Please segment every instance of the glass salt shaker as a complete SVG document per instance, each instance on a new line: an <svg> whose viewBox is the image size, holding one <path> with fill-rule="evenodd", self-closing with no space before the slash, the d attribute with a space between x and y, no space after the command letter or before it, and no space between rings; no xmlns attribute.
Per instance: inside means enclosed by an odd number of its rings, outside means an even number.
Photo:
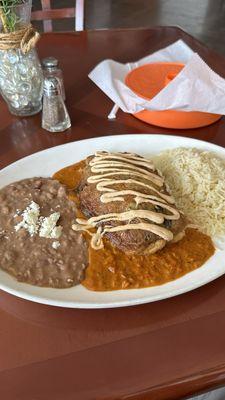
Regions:
<svg viewBox="0 0 225 400"><path fill-rule="evenodd" d="M66 98L65 93L64 83L63 79L63 75L62 71L59 67L59 63L57 59L53 57L47 57L42 60L42 62L44 77L54 76L54 77L58 79L61 92L64 102Z"/></svg>
<svg viewBox="0 0 225 400"><path fill-rule="evenodd" d="M54 77L46 77L44 80L43 97L42 120L42 128L51 132L62 132L71 127L71 123L69 115L63 99L61 93L59 85L58 79Z"/></svg>

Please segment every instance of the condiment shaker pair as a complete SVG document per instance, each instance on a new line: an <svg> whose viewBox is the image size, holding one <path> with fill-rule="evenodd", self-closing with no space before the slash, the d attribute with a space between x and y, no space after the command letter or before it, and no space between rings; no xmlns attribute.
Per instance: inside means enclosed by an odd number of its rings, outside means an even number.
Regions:
<svg viewBox="0 0 225 400"><path fill-rule="evenodd" d="M66 107L64 102L65 98L65 91L63 81L62 71L58 67L58 60L52 57L48 57L42 61L44 76L43 98L42 121L42 128L47 130L51 132L62 132L69 128L71 124L70 118Z"/></svg>

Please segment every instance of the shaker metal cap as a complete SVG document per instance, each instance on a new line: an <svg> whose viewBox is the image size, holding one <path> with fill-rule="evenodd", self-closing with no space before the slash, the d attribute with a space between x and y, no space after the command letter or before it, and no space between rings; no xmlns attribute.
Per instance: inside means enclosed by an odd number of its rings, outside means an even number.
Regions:
<svg viewBox="0 0 225 400"><path fill-rule="evenodd" d="M42 66L45 68L54 68L58 66L58 60L56 58L52 57L46 57L48 58L44 58L42 61Z"/></svg>
<svg viewBox="0 0 225 400"><path fill-rule="evenodd" d="M50 76L51 77L47 77L44 79L44 83L43 88L44 94L47 94L48 96L54 94L60 94L60 91L59 82L57 78Z"/></svg>

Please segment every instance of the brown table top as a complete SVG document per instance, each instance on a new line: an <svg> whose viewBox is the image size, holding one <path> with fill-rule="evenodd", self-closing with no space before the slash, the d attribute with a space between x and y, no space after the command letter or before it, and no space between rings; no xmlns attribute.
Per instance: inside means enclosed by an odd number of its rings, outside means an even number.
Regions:
<svg viewBox="0 0 225 400"><path fill-rule="evenodd" d="M225 276L192 292L167 300L131 308L104 310L74 310L45 306L19 299L0 291L0 397L5 400L64 400L121 399L150 400L175 399L225 383ZM40 129L40 115L28 118L17 118L10 115L5 104L0 101L0 167L41 149L84 138L113 134L152 133L177 134L197 138L225 146L225 122L224 118L210 127L193 130L173 131L155 127L142 123L130 115L119 112L116 121L107 121L107 115L112 106L111 102L87 77L88 72L101 60L109 57L121 62L138 59L181 38L202 56L218 73L225 76L225 59L207 48L177 27L157 27L146 30L129 30L95 31L76 33L44 34L38 46L40 56L55 55L59 60L64 72L68 108L72 119L72 128L63 134L50 134Z"/></svg>

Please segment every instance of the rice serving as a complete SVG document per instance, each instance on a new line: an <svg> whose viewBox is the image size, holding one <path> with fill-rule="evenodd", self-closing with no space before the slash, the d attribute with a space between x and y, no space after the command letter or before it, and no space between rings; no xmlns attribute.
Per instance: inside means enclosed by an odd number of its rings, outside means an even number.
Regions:
<svg viewBox="0 0 225 400"><path fill-rule="evenodd" d="M212 236L220 236L225 235L225 161L219 158L213 153L190 148L178 148L165 151L154 157L154 162L156 166L162 173L165 177L168 183L170 190L174 197L178 208L185 213L190 222L197 226L203 232Z"/></svg>

